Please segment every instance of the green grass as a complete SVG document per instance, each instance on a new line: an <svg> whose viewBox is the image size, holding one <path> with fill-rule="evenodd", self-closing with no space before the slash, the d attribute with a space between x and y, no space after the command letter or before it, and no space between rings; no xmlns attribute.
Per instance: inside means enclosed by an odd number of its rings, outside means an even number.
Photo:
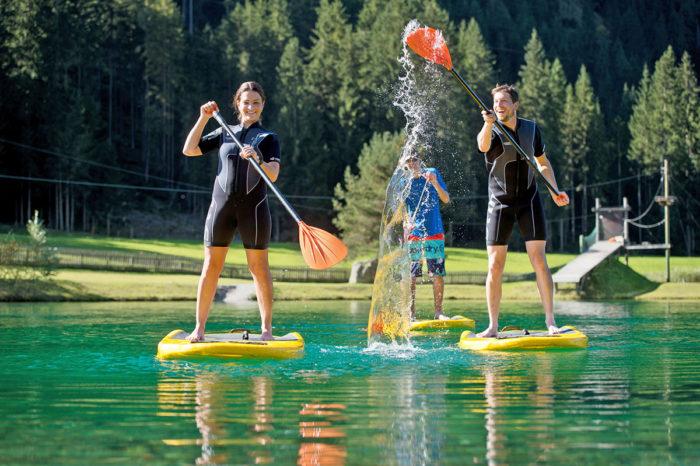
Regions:
<svg viewBox="0 0 700 466"><path fill-rule="evenodd" d="M652 281L663 282L666 280L666 261L665 256L642 256L629 254L628 263L629 267ZM670 260L671 281L678 282L700 282L700 257L672 256ZM624 256L620 259L624 264Z"/></svg>
<svg viewBox="0 0 700 466"><path fill-rule="evenodd" d="M15 295L0 280L0 301L169 301L181 300L194 301L199 277L195 275L166 274L60 269L50 282L40 282L26 288L21 296ZM642 300L700 300L700 283L655 283L641 280L642 286L625 288L626 294L620 294L612 283L624 283L628 274L635 272L623 268L624 274L614 270L601 275L602 279L612 284L594 295L587 291L579 297L573 288L556 294L556 300L603 299L632 298ZM275 300L370 300L372 295L372 284L337 284L274 282ZM540 301L534 280L503 283L503 301ZM481 285L446 285L444 298L448 301L485 301L485 287ZM417 301L432 301L432 285L427 281L417 286ZM222 278L219 283L225 285L240 283L253 283L251 281ZM618 274L612 278L610 273Z"/></svg>
<svg viewBox="0 0 700 466"><path fill-rule="evenodd" d="M202 241L194 240L181 240L139 239L120 238L81 234L73 234L50 231L47 236L47 246L61 248L82 249L96 251L125 252L141 252L177 256L203 260L204 254L204 247ZM269 259L271 264L289 267L302 267L306 265L301 255L298 243L272 243L269 252ZM227 255L226 263L236 265L246 265L247 263L244 250L241 243L233 243ZM29 238L25 233L15 233L15 237L23 240ZM352 264L346 260L337 266L350 268Z"/></svg>
<svg viewBox="0 0 700 466"><path fill-rule="evenodd" d="M49 230L47 245L51 247L118 252L142 252L185 257L203 260L203 242L196 240L174 240L118 238L95 235L63 233ZM446 260L448 272L483 272L487 270L488 259L486 249L474 249L446 247ZM298 243L271 243L269 250L269 263L277 267L306 267ZM512 251L508 254L505 273L512 274L524 274L532 272L527 253ZM241 243L233 243L227 255L227 264L246 265L245 253ZM551 253L547 255L549 266L553 268L562 266L573 259L576 255ZM356 258L344 260L335 267L350 269L354 260L371 258L371 253ZM19 239L27 239L26 233L18 232L14 236Z"/></svg>
<svg viewBox="0 0 700 466"><path fill-rule="evenodd" d="M58 271L53 280L29 286L19 295L0 282L0 301L19 300L54 301L125 300L194 300L199 276L193 275L163 274L62 269ZM624 258L612 259L603 264L589 276L581 297L570 287L558 293L556 299L700 299L700 285L697 281L700 274L700 257L671 257L672 279L689 278L695 283L659 283L665 279L665 258L661 256L633 256L629 257L629 268L624 265ZM48 241L51 247L84 249L100 251L145 252L203 259L203 247L201 241L113 238L76 234L49 232ZM332 284L275 282L275 300L339 299L360 300L371 300L372 286L368 284ZM447 272L470 271L485 272L488 262L486 249L448 248L446 250ZM280 267L305 267L298 243L273 243L270 248L270 264ZM505 283L503 290L504 300L539 301L539 296L533 279L520 282ZM485 288L479 285L450 285L445 288L445 300L485 300ZM532 272L527 253L512 251L508 254L505 274L526 274ZM233 243L226 262L241 265L246 264L244 251L240 243ZM547 257L550 268L556 269L572 260L576 255L549 253ZM417 300L432 300L430 281L418 285ZM350 269L353 260L347 259L337 266ZM233 284L244 280L221 279L220 284ZM27 236L17 233L16 237L20 239Z"/></svg>

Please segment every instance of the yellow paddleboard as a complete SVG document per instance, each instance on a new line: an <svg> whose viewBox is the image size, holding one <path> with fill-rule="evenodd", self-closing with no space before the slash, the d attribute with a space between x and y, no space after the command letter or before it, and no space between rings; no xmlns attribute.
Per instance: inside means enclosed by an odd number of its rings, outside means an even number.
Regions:
<svg viewBox="0 0 700 466"><path fill-rule="evenodd" d="M411 331L438 329L468 328L474 328L475 324L474 320L458 315L446 320L441 320L437 319L429 320L418 320L411 322L410 327Z"/></svg>
<svg viewBox="0 0 700 466"><path fill-rule="evenodd" d="M299 356L303 350L305 344L303 339L299 333L293 332L280 337L275 337L274 341L261 341L259 334L251 334L244 330L235 330L230 333L218 334L205 334L204 341L192 343L184 339L190 334L182 330L174 330L161 340L158 346L157 357L163 359L206 357L238 358L244 357L276 358L281 359Z"/></svg>
<svg viewBox="0 0 700 466"><path fill-rule="evenodd" d="M479 338L471 331L462 332L459 344L460 348L470 350L540 350L558 348L587 348L588 337L572 326L564 326L561 334L551 335L545 330L524 330L517 327L507 327L498 333L498 337Z"/></svg>

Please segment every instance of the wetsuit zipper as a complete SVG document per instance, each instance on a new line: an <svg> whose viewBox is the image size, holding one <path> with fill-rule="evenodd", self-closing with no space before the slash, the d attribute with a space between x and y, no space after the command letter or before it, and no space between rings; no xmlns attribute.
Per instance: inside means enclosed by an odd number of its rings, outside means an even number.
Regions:
<svg viewBox="0 0 700 466"><path fill-rule="evenodd" d="M233 192L238 194L238 185L240 162L241 157L240 156L240 148L239 153L236 157L236 168L234 174L234 187ZM241 144L245 144L245 138L248 128L243 127L240 134L239 139L241 142Z"/></svg>
<svg viewBox="0 0 700 466"><path fill-rule="evenodd" d="M516 199L518 198L519 188L519 180L520 166L521 158L520 154L517 150L516 153L516 176L515 191L515 195ZM513 136L514 136L514 140L519 144L519 140L517 133L517 123L516 126L516 131Z"/></svg>

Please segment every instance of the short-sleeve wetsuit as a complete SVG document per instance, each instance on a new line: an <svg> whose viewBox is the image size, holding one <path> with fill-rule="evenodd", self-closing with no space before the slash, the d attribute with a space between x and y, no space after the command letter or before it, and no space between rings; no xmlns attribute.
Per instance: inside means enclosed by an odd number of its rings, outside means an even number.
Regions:
<svg viewBox="0 0 700 466"><path fill-rule="evenodd" d="M271 230L271 219L267 197L267 185L252 165L245 159L239 156L239 148L233 140L222 128L218 129L200 138L199 145L200 150L205 153L218 149L219 161L217 176L214 183L212 198L205 224L204 240L205 246L228 247L238 229L245 249L268 249ZM252 145L264 162L280 162L281 154L278 136L256 122L246 128L240 125L230 127L242 145Z"/></svg>
<svg viewBox="0 0 700 466"><path fill-rule="evenodd" d="M539 195L534 172L522 156L495 125L492 129L491 147L484 153L487 170L489 170L489 201L486 225L486 237L487 245L507 245L516 220L525 241L546 240L546 225L543 207ZM544 154L545 150L539 128L534 121L517 118L516 131L503 126L532 160Z"/></svg>

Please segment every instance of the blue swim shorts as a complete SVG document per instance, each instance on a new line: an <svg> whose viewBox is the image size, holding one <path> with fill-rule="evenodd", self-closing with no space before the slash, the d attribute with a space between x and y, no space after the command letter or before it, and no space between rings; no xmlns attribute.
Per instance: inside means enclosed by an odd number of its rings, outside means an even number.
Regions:
<svg viewBox="0 0 700 466"><path fill-rule="evenodd" d="M408 241L411 264L411 277L422 277L422 263L424 257L427 263L428 273L430 277L445 275L445 263L444 240L423 240L419 241Z"/></svg>

